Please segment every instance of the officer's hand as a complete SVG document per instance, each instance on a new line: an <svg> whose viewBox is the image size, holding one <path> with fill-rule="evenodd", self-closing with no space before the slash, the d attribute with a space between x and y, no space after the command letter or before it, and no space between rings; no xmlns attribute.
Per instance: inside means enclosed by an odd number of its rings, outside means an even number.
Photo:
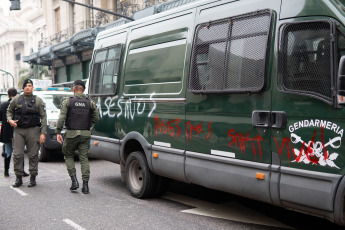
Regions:
<svg viewBox="0 0 345 230"><path fill-rule="evenodd" d="M46 138L45 134L41 134L40 137L40 144L43 144L45 142Z"/></svg>
<svg viewBox="0 0 345 230"><path fill-rule="evenodd" d="M57 140L61 145L63 142L63 138L61 134L57 134Z"/></svg>
<svg viewBox="0 0 345 230"><path fill-rule="evenodd" d="M18 120L9 120L8 123L13 127L17 127L17 124Z"/></svg>

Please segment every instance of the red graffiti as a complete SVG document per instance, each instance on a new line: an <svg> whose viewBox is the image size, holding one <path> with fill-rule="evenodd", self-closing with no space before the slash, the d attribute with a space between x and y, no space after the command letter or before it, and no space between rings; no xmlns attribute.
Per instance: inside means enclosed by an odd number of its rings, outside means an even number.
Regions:
<svg viewBox="0 0 345 230"><path fill-rule="evenodd" d="M287 150L287 153L289 161L289 165L290 163L291 157L291 153L290 149L292 150L294 158L295 158L296 162L299 162L302 156L303 152L304 152L308 160L313 163L317 164L320 160L314 154L313 146L314 146L317 130L315 129L311 140L308 145L303 141L300 140L298 141L295 140L295 143L298 142L302 143L298 156L295 152L295 148L293 143L290 138L284 137L283 138L281 146L279 147L278 143L275 137L274 138L277 150L281 158L282 152L283 154L284 146ZM322 147L324 151L324 159L326 160L328 156L328 155L327 151L325 147L324 140L323 127L321 127L321 139Z"/></svg>
<svg viewBox="0 0 345 230"><path fill-rule="evenodd" d="M180 121L180 119L178 118L170 121L166 121L164 120L160 121L158 116L156 116L155 119L155 133L157 137L158 135L158 131L165 134L169 133L170 136L173 137L175 136L175 130L176 132L176 137L178 137L180 135L181 131L180 126L179 128L178 124Z"/></svg>
<svg viewBox="0 0 345 230"><path fill-rule="evenodd" d="M232 129L228 131L228 135L230 138L229 144L228 145L229 147L233 145L234 143L236 148L239 146L241 150L244 154L247 146L247 142L249 142L251 145L253 149L253 152L255 156L255 160L256 159L257 149L259 150L260 157L262 156L261 141L263 141L263 139L261 135L259 133L257 137L251 138L249 137L249 133L245 136L241 133L242 134L237 133L234 129ZM254 144L257 143L257 146Z"/></svg>
<svg viewBox="0 0 345 230"><path fill-rule="evenodd" d="M189 121L188 123L187 121L186 128L186 137L187 141L189 136L190 141L192 138L192 132L194 131L198 134L202 132L202 123L195 126Z"/></svg>
<svg viewBox="0 0 345 230"><path fill-rule="evenodd" d="M209 132L207 136L207 140L208 140L212 132L211 127L211 123L213 122L209 122L208 124Z"/></svg>

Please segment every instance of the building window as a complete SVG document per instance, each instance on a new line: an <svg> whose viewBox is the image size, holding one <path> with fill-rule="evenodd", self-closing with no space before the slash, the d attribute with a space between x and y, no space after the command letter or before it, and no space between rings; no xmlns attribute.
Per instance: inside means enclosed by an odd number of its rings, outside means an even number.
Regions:
<svg viewBox="0 0 345 230"><path fill-rule="evenodd" d="M57 33L61 31L61 27L60 14L60 9L59 7L55 9L55 21L56 29L55 27L56 33Z"/></svg>

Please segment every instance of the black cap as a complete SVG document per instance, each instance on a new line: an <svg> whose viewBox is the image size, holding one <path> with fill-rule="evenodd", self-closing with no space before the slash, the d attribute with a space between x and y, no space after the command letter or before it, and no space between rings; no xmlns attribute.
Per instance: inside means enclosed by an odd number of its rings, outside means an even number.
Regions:
<svg viewBox="0 0 345 230"><path fill-rule="evenodd" d="M81 80L77 80L75 81L74 81L73 85L75 86L79 85L83 87L85 90L85 83Z"/></svg>
<svg viewBox="0 0 345 230"><path fill-rule="evenodd" d="M22 86L23 90L27 84L31 83L33 86L33 83L31 79L25 79L23 83L23 88Z"/></svg>

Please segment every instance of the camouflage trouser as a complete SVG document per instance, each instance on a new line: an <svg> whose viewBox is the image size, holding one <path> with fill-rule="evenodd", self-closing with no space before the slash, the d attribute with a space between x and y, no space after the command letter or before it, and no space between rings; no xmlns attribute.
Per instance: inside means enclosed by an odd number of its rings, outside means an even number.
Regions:
<svg viewBox="0 0 345 230"><path fill-rule="evenodd" d="M82 180L85 181L89 181L90 173L89 161L88 160L90 144L90 137L84 136L80 136L80 135L73 138L65 138L62 149L69 176L72 176L76 175L76 171L75 167L74 158L75 151L78 150L79 154L79 159L81 164Z"/></svg>
<svg viewBox="0 0 345 230"><path fill-rule="evenodd" d="M29 162L29 167L30 175L38 175L38 153L40 146L40 127L36 126L37 127L25 128L14 128L13 147L13 157L14 169L15 175L22 176L24 170L23 166L24 156L24 147L26 146L28 154Z"/></svg>

